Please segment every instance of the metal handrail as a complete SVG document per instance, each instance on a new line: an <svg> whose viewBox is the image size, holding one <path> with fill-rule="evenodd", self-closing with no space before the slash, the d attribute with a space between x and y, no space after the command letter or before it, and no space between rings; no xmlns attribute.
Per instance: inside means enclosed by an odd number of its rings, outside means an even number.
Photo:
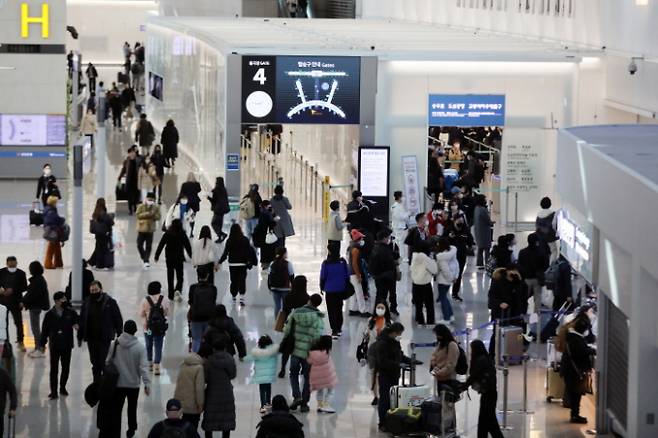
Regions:
<svg viewBox="0 0 658 438"><path fill-rule="evenodd" d="M497 149L479 141L467 136L464 136L464 138L471 142L484 147L489 150L489 153L493 153L498 154L501 152Z"/></svg>

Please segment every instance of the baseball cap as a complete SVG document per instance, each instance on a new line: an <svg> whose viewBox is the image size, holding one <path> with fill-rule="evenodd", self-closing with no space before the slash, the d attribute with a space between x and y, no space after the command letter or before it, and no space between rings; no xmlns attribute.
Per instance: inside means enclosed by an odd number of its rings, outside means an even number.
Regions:
<svg viewBox="0 0 658 438"><path fill-rule="evenodd" d="M182 409L182 405L180 401L177 399L173 399L173 398L169 400L168 399L166 406L166 410L169 411L179 411Z"/></svg>
<svg viewBox="0 0 658 438"><path fill-rule="evenodd" d="M351 229L350 235L352 239L353 240L357 241L362 239L366 236L359 231L355 229L353 229L352 231Z"/></svg>

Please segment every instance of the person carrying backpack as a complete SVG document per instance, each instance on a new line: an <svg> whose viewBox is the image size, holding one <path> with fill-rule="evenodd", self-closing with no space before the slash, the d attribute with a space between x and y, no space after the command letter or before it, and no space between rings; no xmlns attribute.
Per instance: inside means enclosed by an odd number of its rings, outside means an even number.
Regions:
<svg viewBox="0 0 658 438"><path fill-rule="evenodd" d="M147 359L149 363L149 369L156 375L160 375L160 366L162 355L163 344L165 333L168 327L167 318L169 311L169 303L161 293L161 282L154 281L148 284L147 295L142 302L140 316L142 320L146 345ZM152 353L155 348L155 355Z"/></svg>
<svg viewBox="0 0 658 438"><path fill-rule="evenodd" d="M294 278L294 271L292 263L288 262L287 251L286 247L276 247L275 259L270 266L268 278L268 287L272 293L274 304L274 314L277 316L282 307L285 296L290 292L292 282Z"/></svg>
<svg viewBox="0 0 658 438"><path fill-rule="evenodd" d="M184 419L182 416L182 403L176 399L171 399L167 401L166 408L166 419L155 424L150 431L147 438L199 438L199 434L192 424Z"/></svg>
<svg viewBox="0 0 658 438"><path fill-rule="evenodd" d="M215 314L215 307L217 299L217 289L215 285L209 283L209 273L206 267L200 267L198 271L199 278L199 282L190 286L188 303L190 307L188 314L188 319L190 323L190 329L192 337L192 352L198 353L203 336L210 322Z"/></svg>

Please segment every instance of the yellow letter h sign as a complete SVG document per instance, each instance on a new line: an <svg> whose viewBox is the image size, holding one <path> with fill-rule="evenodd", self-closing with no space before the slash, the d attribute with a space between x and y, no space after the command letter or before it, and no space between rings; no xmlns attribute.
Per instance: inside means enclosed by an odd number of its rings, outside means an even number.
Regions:
<svg viewBox="0 0 658 438"><path fill-rule="evenodd" d="M21 3L21 38L29 38L29 24L41 24L41 34L42 38L49 38L49 4L45 3L42 4L42 15L39 17L33 17L29 16L29 5L26 3Z"/></svg>

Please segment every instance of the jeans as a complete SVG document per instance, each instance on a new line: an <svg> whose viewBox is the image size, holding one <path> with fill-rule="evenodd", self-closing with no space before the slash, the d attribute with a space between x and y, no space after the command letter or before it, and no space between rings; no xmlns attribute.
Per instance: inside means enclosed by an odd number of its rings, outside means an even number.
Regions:
<svg viewBox="0 0 658 438"><path fill-rule="evenodd" d="M7 309L9 313L11 313L14 323L16 327L17 337L17 343L23 343L24 335L22 313L18 306L12 306Z"/></svg>
<svg viewBox="0 0 658 438"><path fill-rule="evenodd" d="M87 343L94 381L97 381L101 377L109 350L111 341L98 340L88 340Z"/></svg>
<svg viewBox="0 0 658 438"><path fill-rule="evenodd" d="M458 297L460 292L461 288L462 279L466 263L466 258L460 259L458 257L459 269L459 274L457 278L453 284L452 292L452 296L454 297Z"/></svg>
<svg viewBox="0 0 658 438"><path fill-rule="evenodd" d="M448 298L448 293L451 285L438 284L439 300L441 304L442 316L443 320L448 321L452 318L453 314L451 304Z"/></svg>
<svg viewBox="0 0 658 438"><path fill-rule="evenodd" d="M137 238L137 246L140 257L144 263L148 263L151 255L152 249L153 237L153 233L143 232L139 232Z"/></svg>
<svg viewBox="0 0 658 438"><path fill-rule="evenodd" d="M391 379L386 376L382 372L378 373L379 397L377 408L378 410L379 425L383 425L387 413L390 408L390 388L398 384L398 382Z"/></svg>
<svg viewBox="0 0 658 438"><path fill-rule="evenodd" d="M196 353L198 352L201 345L202 339L207 327L208 327L209 321L204 321L200 322L190 322L190 328L192 339L192 351Z"/></svg>
<svg viewBox="0 0 658 438"><path fill-rule="evenodd" d="M539 313L541 309L542 287L540 284L538 279L525 279L525 282L528 288L529 295L533 296L535 308L534 306L534 313Z"/></svg>
<svg viewBox="0 0 658 438"><path fill-rule="evenodd" d="M259 387L260 399L261 407L271 404L271 398L272 386L269 382L265 384L260 384Z"/></svg>
<svg viewBox="0 0 658 438"><path fill-rule="evenodd" d="M164 335L159 336L151 335L145 333L145 342L146 346L147 358L148 362L154 362L156 365L161 363ZM155 348L155 355L152 353Z"/></svg>
<svg viewBox="0 0 658 438"><path fill-rule="evenodd" d="M478 267L485 266L486 263L489 258L490 251L490 247L477 247L477 263L476 263Z"/></svg>
<svg viewBox="0 0 658 438"><path fill-rule="evenodd" d="M327 292L325 296L327 311L332 334L342 333L343 317L343 294L340 292Z"/></svg>
<svg viewBox="0 0 658 438"><path fill-rule="evenodd" d="M422 285L412 284L412 295L415 308L415 320L417 324L423 325L427 324L431 325L435 325L435 314L432 283ZM425 309L427 317L426 319L423 313L423 306Z"/></svg>
<svg viewBox="0 0 658 438"><path fill-rule="evenodd" d="M275 316L277 316L282 308L283 304L283 302L286 296L290 291L288 290L271 290L274 303L274 312Z"/></svg>
<svg viewBox="0 0 658 438"><path fill-rule="evenodd" d="M183 263L177 264L167 262L167 270L168 292L168 298L173 301L174 295L174 291L182 291L184 278L184 268ZM176 277L176 282L174 285L174 274Z"/></svg>
<svg viewBox="0 0 658 438"><path fill-rule="evenodd" d="M41 336L40 323L40 319L41 309L30 309L29 312L30 324L32 332L35 342L35 350L39 348L40 340Z"/></svg>
<svg viewBox="0 0 658 438"><path fill-rule="evenodd" d="M214 213L211 222L211 226L218 237L218 238L222 236L224 234L223 231L224 214L222 214Z"/></svg>
<svg viewBox="0 0 658 438"><path fill-rule="evenodd" d="M491 392L486 392L481 395L477 431L477 438L487 438L490 433L493 438L503 438L503 434L501 433L496 414L497 391L493 391Z"/></svg>
<svg viewBox="0 0 658 438"><path fill-rule="evenodd" d="M317 390L317 394L316 395L318 403L323 402L329 404L331 401L333 397L334 393L334 388L323 388L325 389L321 389Z"/></svg>
<svg viewBox="0 0 658 438"><path fill-rule="evenodd" d="M230 292L233 297L235 297L239 294L242 296L244 296L246 292L246 286L247 266L229 266L230 280Z"/></svg>
<svg viewBox="0 0 658 438"><path fill-rule="evenodd" d="M392 277L388 278L375 278L376 292L376 303L388 301L390 310L394 312L397 311L396 283L395 275L395 272Z"/></svg>
<svg viewBox="0 0 658 438"><path fill-rule="evenodd" d="M68 381L71 358L71 349L59 351L51 348L49 351L50 357L50 388L51 394L57 394L57 381L59 369L59 365L61 361L62 370L59 382L59 388L64 389Z"/></svg>
<svg viewBox="0 0 658 438"><path fill-rule="evenodd" d="M305 359L292 355L290 359L290 380L293 398L296 399L302 399L303 403L307 405L310 399L310 378L309 380L311 366ZM303 389L300 392L300 385L299 380L300 372L304 379Z"/></svg>

